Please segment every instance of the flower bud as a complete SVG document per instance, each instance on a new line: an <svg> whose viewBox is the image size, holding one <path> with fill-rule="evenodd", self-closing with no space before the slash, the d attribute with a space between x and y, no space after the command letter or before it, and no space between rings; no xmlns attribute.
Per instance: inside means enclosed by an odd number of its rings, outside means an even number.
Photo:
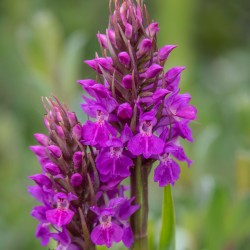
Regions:
<svg viewBox="0 0 250 250"><path fill-rule="evenodd" d="M130 65L131 60L129 54L126 52L121 52L118 54L118 58L121 64L122 63L125 67L129 67Z"/></svg>
<svg viewBox="0 0 250 250"><path fill-rule="evenodd" d="M48 156L46 149L46 147L38 145L34 145L36 146L30 146L29 148L33 151L36 156L44 158L47 158Z"/></svg>
<svg viewBox="0 0 250 250"><path fill-rule="evenodd" d="M164 89L160 88L162 89L157 89L154 93L152 97L152 99L156 102L160 101L164 99L166 95L170 93L170 91L166 89Z"/></svg>
<svg viewBox="0 0 250 250"><path fill-rule="evenodd" d="M140 57L148 52L152 48L152 44L151 40L146 38L147 39L143 39L140 43L138 47L137 57L139 58Z"/></svg>
<svg viewBox="0 0 250 250"><path fill-rule="evenodd" d="M34 136L38 143L43 146L47 146L49 142L49 137L43 134L37 133L35 134L34 135Z"/></svg>
<svg viewBox="0 0 250 250"><path fill-rule="evenodd" d="M56 131L58 135L61 139L65 139L66 138L63 130L61 126L56 125Z"/></svg>
<svg viewBox="0 0 250 250"><path fill-rule="evenodd" d="M61 173L61 171L59 167L60 166L58 166L55 164L51 162L50 162L44 165L44 167L45 171L54 176L55 176Z"/></svg>
<svg viewBox="0 0 250 250"><path fill-rule="evenodd" d="M53 157L58 158L60 158L62 156L62 152L60 148L59 147L54 145L51 145L47 147L53 156Z"/></svg>
<svg viewBox="0 0 250 250"><path fill-rule="evenodd" d="M158 55L160 60L162 61L167 60L168 57L172 50L176 48L176 45L167 45L165 46L160 49L159 48Z"/></svg>
<svg viewBox="0 0 250 250"><path fill-rule="evenodd" d="M112 45L116 46L115 33L114 31L109 29L110 30L107 30L108 37Z"/></svg>
<svg viewBox="0 0 250 250"><path fill-rule="evenodd" d="M70 124L73 128L74 124L75 126L77 122L77 120L76 116L74 112L68 111L67 113Z"/></svg>
<svg viewBox="0 0 250 250"><path fill-rule="evenodd" d="M45 186L46 188L50 189L52 186L52 184L50 180L46 175L42 174L34 174L36 175L29 176L29 178L36 182L37 185L41 187Z"/></svg>
<svg viewBox="0 0 250 250"><path fill-rule="evenodd" d="M108 44L106 35L102 34L98 34L96 35L98 39L98 41L103 48L107 49L108 48Z"/></svg>
<svg viewBox="0 0 250 250"><path fill-rule="evenodd" d="M47 129L50 131L50 123L47 115L46 117L45 115L44 119L44 123Z"/></svg>
<svg viewBox="0 0 250 250"><path fill-rule="evenodd" d="M76 187L81 185L83 179L81 175L78 173L76 173L72 175L70 179L70 182L72 186Z"/></svg>
<svg viewBox="0 0 250 250"><path fill-rule="evenodd" d="M75 125L72 132L73 136L76 140L80 140L82 136L82 128L80 124L76 124L78 125Z"/></svg>
<svg viewBox="0 0 250 250"><path fill-rule="evenodd" d="M133 88L132 87L132 84L133 80L131 75L128 75L124 76L122 80L122 85L123 83L124 88L129 89Z"/></svg>
<svg viewBox="0 0 250 250"><path fill-rule="evenodd" d="M157 22L153 22L155 23L151 23L146 29L146 33L149 37L153 37L154 36L158 33L160 29Z"/></svg>
<svg viewBox="0 0 250 250"><path fill-rule="evenodd" d="M127 103L124 103L120 105L118 109L117 114L120 118L124 119L128 119L132 117L133 111L131 106Z"/></svg>
<svg viewBox="0 0 250 250"><path fill-rule="evenodd" d="M166 82L170 83L174 81L176 78L176 77L180 75L183 70L185 70L185 67L183 66L177 66L172 68L166 72L165 77Z"/></svg>
<svg viewBox="0 0 250 250"><path fill-rule="evenodd" d="M77 151L79 152L75 152L73 156L74 167L75 169L79 169L81 167L82 163L82 159L83 155L81 151Z"/></svg>
<svg viewBox="0 0 250 250"><path fill-rule="evenodd" d="M63 121L62 115L58 107L54 107L56 114L56 119L58 123Z"/></svg>
<svg viewBox="0 0 250 250"><path fill-rule="evenodd" d="M125 36L126 36L129 41L132 37L133 28L131 24L127 23L125 27Z"/></svg>
<svg viewBox="0 0 250 250"><path fill-rule="evenodd" d="M159 66L161 65L156 64L152 64L147 70L146 72L141 75L142 77L150 79L150 78L154 78L156 76L162 71L163 67Z"/></svg>

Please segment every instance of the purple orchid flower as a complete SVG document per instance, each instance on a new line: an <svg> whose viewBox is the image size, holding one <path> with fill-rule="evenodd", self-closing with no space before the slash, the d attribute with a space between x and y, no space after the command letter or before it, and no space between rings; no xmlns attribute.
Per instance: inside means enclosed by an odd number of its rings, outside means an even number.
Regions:
<svg viewBox="0 0 250 250"><path fill-rule="evenodd" d="M122 227L114 222L112 222L112 218L115 212L113 208L110 208L100 209L92 207L91 210L97 214L99 219L100 224L94 228L92 232L91 233L91 239L95 244L100 245L105 245L109 248L111 247L113 242L117 243L121 241L123 235L123 231Z"/></svg>
<svg viewBox="0 0 250 250"><path fill-rule="evenodd" d="M77 197L69 193L69 195L67 195L63 193L57 193L54 198L57 204L57 208L50 210L46 211L46 217L48 221L60 228L61 226L69 224L72 219L74 215L74 213L73 211L69 209L70 201L77 199Z"/></svg>
<svg viewBox="0 0 250 250"><path fill-rule="evenodd" d="M170 158L168 153L164 153L161 157L160 155L160 164L155 168L154 175L154 181L159 183L159 186L162 187L167 185L170 184L173 186L178 179L179 179L180 169L179 165L174 161Z"/></svg>
<svg viewBox="0 0 250 250"><path fill-rule="evenodd" d="M107 143L108 147L107 147L97 156L96 161L96 166L99 171L100 175L101 173L101 180L102 178L103 180L102 175L107 176L111 177L109 178L114 178L118 176L122 177L123 179L129 176L130 174L129 168L133 165L133 161L126 155L126 151L124 150L124 146L122 141L120 140L122 139L114 139L108 142Z"/></svg>
<svg viewBox="0 0 250 250"><path fill-rule="evenodd" d="M131 153L135 155L142 155L147 159L154 154L157 155L162 153L164 147L164 143L160 138L153 134L153 127L156 123L156 119L154 113L155 112L147 112L141 116L139 127L139 133L130 139L128 143L128 148Z"/></svg>
<svg viewBox="0 0 250 250"><path fill-rule="evenodd" d="M98 146L105 147L107 142L109 139L111 135L116 135L116 130L107 122L108 118L108 114L106 113L102 110L97 110L96 118L96 122L88 121L82 126L82 136L83 142L87 145Z"/></svg>
<svg viewBox="0 0 250 250"><path fill-rule="evenodd" d="M92 207L91 208L92 211L97 214L99 220L99 224L95 227L91 233L91 238L94 243L98 245L106 245L108 248L111 247L113 242L119 243L117 242L123 241L126 246L129 247L133 244L133 234L128 222L129 217L138 210L139 206L137 205L131 205L131 202L135 199L133 198L128 200L128 199L122 197L116 198L110 200L107 207L104 208Z"/></svg>

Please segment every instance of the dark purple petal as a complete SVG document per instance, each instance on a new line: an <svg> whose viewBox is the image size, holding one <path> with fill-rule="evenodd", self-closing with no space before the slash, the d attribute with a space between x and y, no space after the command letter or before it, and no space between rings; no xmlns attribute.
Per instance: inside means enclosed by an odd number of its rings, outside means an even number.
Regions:
<svg viewBox="0 0 250 250"><path fill-rule="evenodd" d="M65 226L62 227L62 232L55 233L51 233L51 238L52 238L57 241L60 245L65 246L67 246L67 250L68 250L68 247L71 242L71 239L69 235Z"/></svg>
<svg viewBox="0 0 250 250"><path fill-rule="evenodd" d="M127 125L129 124L125 124L124 128L121 134L120 138L122 141L124 143L128 141L129 141L129 140L133 135L133 134L129 126Z"/></svg>
<svg viewBox="0 0 250 250"><path fill-rule="evenodd" d="M40 221L46 221L46 212L48 209L48 207L42 206L36 206L35 208L34 206L30 214L35 218Z"/></svg>
<svg viewBox="0 0 250 250"><path fill-rule="evenodd" d="M133 214L138 210L140 206L138 205L131 205L131 204L134 199L134 198L129 199L129 200L124 198L122 203L120 205L117 210L117 216L119 219L123 221L127 221L132 214Z"/></svg>
<svg viewBox="0 0 250 250"><path fill-rule="evenodd" d="M42 223L41 222L38 226L35 234L36 238L40 238L41 240L41 244L42 246L46 246L49 242L50 238L50 232L49 228L46 224Z"/></svg>
<svg viewBox="0 0 250 250"><path fill-rule="evenodd" d="M110 157L110 152L104 152L100 154L99 154L96 159L96 167L99 171L101 174L106 175L110 174L114 165L115 165L115 161L114 159Z"/></svg>
<svg viewBox="0 0 250 250"><path fill-rule="evenodd" d="M123 233L122 240L124 244L127 248L130 248L134 242L134 238L132 230L130 226L128 225L123 229Z"/></svg>
<svg viewBox="0 0 250 250"><path fill-rule="evenodd" d="M133 161L128 157L124 155L121 155L115 162L115 168L113 172L112 170L112 175L116 176L117 175L118 175L125 178L126 176L127 178L130 174L130 172L129 170L132 165L133 167Z"/></svg>
<svg viewBox="0 0 250 250"><path fill-rule="evenodd" d="M140 133L136 135L129 140L128 145L128 149L132 154L138 156L136 155L141 155L144 151L145 144L145 140L144 135L143 137Z"/></svg>
<svg viewBox="0 0 250 250"><path fill-rule="evenodd" d="M185 120L175 123L175 125L174 129L178 135L179 135L183 138L189 140L187 141L193 142L192 134L192 130L190 129L188 125L190 121L188 120Z"/></svg>
<svg viewBox="0 0 250 250"><path fill-rule="evenodd" d="M49 193L45 191L44 190L44 189L39 186L29 186L28 189L29 193L36 199L40 202L45 203L46 205L50 204L50 203L52 199L53 193L51 189L51 193Z"/></svg>

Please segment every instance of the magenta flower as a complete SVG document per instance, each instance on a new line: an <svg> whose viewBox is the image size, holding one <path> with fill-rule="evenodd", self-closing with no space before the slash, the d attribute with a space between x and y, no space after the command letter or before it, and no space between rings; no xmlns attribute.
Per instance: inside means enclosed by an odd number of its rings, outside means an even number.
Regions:
<svg viewBox="0 0 250 250"><path fill-rule="evenodd" d="M82 130L82 139L83 143L87 145L98 146L104 147L111 136L116 134L116 130L107 122L108 116L104 114L105 113L98 109L97 113L97 117L96 122L88 121L83 125Z"/></svg>
<svg viewBox="0 0 250 250"><path fill-rule="evenodd" d="M111 247L113 242L119 243L117 242L123 241L126 246L129 247L133 244L133 235L130 227L128 223L129 217L138 210L138 205L131 205L132 199L128 200L125 198L115 198L110 201L107 207L103 208L91 207L91 210L98 215L99 224L95 227L91 233L91 238L94 243L98 245L105 245L109 248Z"/></svg>
<svg viewBox="0 0 250 250"><path fill-rule="evenodd" d="M137 156L138 155L143 155L147 160L150 156L154 155L157 155L162 153L164 146L164 142L159 138L153 134L153 127L156 123L156 119L153 112L149 112L142 115L139 126L139 133L130 139L128 143L128 148L131 153Z"/></svg>
<svg viewBox="0 0 250 250"><path fill-rule="evenodd" d="M120 139L114 139L108 143L108 147L103 150L102 151L97 157L96 160L96 166L99 171L101 175L101 180L106 181L107 181L107 176L109 180L111 178L113 179L117 177L121 177L124 178L128 177L130 174L129 168L133 165L133 162L126 154L123 143Z"/></svg>
<svg viewBox="0 0 250 250"><path fill-rule="evenodd" d="M91 240L97 245L105 245L109 248L111 247L113 242L117 243L121 241L123 235L123 231L122 227L112 221L112 217L114 214L114 210L110 208L100 210L99 212L97 209L92 209L92 211L96 213L98 216L100 224L94 228L94 229L91 233Z"/></svg>
<svg viewBox="0 0 250 250"><path fill-rule="evenodd" d="M70 201L73 200L77 199L77 197L71 195L67 195L63 193L57 193L54 198L57 204L57 208L50 210L46 211L46 219L53 224L57 225L59 227L69 224L72 219L74 215L74 213L73 211L69 209Z"/></svg>
<svg viewBox="0 0 250 250"><path fill-rule="evenodd" d="M154 181L159 183L160 188L169 184L174 185L177 180L178 180L180 172L180 168L178 164L170 158L169 157L167 153L164 154L164 155L160 157L160 163L156 168L154 174Z"/></svg>

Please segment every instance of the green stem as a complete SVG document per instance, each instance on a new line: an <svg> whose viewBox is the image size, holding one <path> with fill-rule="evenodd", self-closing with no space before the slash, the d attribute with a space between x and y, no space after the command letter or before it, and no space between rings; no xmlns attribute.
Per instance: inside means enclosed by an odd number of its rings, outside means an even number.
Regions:
<svg viewBox="0 0 250 250"><path fill-rule="evenodd" d="M137 157L136 161L136 165L131 174L131 197L135 197L134 204L138 204L140 207L136 213L131 217L131 226L134 234L135 242L131 249L132 250L148 250L147 228L148 218L148 167L143 165L142 164L141 157Z"/></svg>

